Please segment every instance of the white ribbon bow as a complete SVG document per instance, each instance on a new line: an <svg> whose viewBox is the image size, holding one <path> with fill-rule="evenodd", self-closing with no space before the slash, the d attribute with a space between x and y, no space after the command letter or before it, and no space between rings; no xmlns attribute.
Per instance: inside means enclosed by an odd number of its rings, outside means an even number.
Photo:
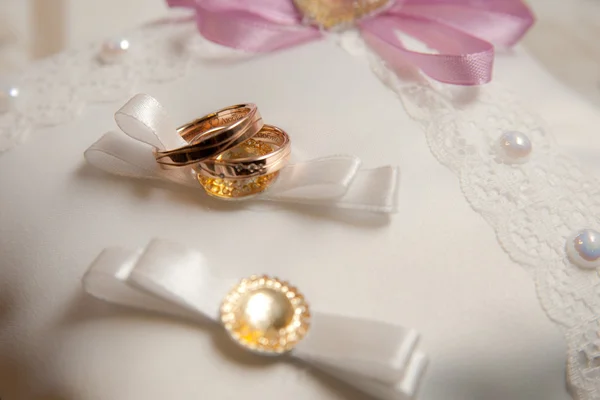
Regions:
<svg viewBox="0 0 600 400"><path fill-rule="evenodd" d="M155 239L145 249L135 252L119 248L106 248L91 265L83 279L83 285L86 292L95 297L108 302L179 316L195 318L202 317L214 321L219 321L219 308L222 300L237 282L218 278L212 272L208 262L201 253L176 243ZM346 317L318 312L312 307L311 312L311 327L306 337L291 351L291 355L379 399L386 400L410 400L417 390L427 363L425 355L415 350L419 337L418 332L397 325L364 319Z"/></svg>
<svg viewBox="0 0 600 400"><path fill-rule="evenodd" d="M279 201L328 206L384 213L396 213L399 172L398 167L386 166L368 170L360 170L361 162L356 156L337 155L286 166L280 173L279 177L268 190L254 198L260 200ZM153 149L171 150L188 144L177 134L176 126L162 105L154 98L145 94L138 94L126 103L115 115L115 120L122 132L108 132L84 152L84 156L91 165L116 175L138 178L158 179L170 181L195 188L201 188L191 167L164 169L157 163L153 154Z"/></svg>

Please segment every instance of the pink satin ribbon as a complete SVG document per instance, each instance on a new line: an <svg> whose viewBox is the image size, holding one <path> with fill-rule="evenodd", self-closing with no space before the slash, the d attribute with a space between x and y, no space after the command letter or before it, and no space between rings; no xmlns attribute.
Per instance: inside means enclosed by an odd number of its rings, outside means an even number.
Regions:
<svg viewBox="0 0 600 400"><path fill-rule="evenodd" d="M491 81L494 56L494 45L507 47L516 44L533 24L534 18L530 10L519 0L396 0L392 5L376 15L365 18L356 23L369 45L393 68L398 69L408 62L419 68L428 76L442 82L460 85L478 85ZM297 45L320 38L324 33L317 28L302 23L302 15L290 0L167 0L168 6L190 8L195 10L198 27L201 34L209 40L230 47L251 52L270 52ZM398 31L411 35L438 53L423 53L407 49L397 35Z"/></svg>

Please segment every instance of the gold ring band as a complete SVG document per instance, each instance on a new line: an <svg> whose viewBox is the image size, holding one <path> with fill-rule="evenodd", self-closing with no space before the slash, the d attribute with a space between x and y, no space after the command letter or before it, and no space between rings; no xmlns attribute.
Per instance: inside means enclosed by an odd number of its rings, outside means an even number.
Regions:
<svg viewBox="0 0 600 400"><path fill-rule="evenodd" d="M197 179L209 195L226 200L246 199L262 192L275 182L279 174L279 170L285 166L291 152L291 145L288 134L279 128L269 125L264 125L263 129L254 137L223 153L209 163L199 163L193 168L197 173Z"/></svg>
<svg viewBox="0 0 600 400"><path fill-rule="evenodd" d="M202 117L178 128L177 132L189 144L176 149L165 151L155 151L155 158L160 165L180 167L197 163L216 156L232 148L256 135L263 127L264 123L256 105L249 103L228 107Z"/></svg>
<svg viewBox="0 0 600 400"><path fill-rule="evenodd" d="M197 163L194 168L198 174L207 177L226 179L246 179L263 175L271 174L278 171L285 166L291 153L291 146L288 134L280 128L270 125L265 124L259 132L246 142L222 153L216 157ZM251 147L255 145L252 141L260 142L263 147L270 146L271 150L245 157L242 147Z"/></svg>

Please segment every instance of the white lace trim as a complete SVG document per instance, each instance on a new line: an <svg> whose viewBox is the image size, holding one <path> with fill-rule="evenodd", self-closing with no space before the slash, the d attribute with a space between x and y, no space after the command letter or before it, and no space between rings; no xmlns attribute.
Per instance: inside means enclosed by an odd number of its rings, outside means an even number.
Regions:
<svg viewBox="0 0 600 400"><path fill-rule="evenodd" d="M482 87L457 87L438 83L420 77L404 80L389 70L378 57L373 54L358 36L347 35L341 45L352 53L366 55L374 72L401 100L408 114L420 124L426 135L432 154L458 176L465 197L473 209L480 213L494 229L501 245L511 258L529 272L535 281L540 302L548 315L564 332L568 346L567 375L573 397L582 400L600 400L600 276L597 270L582 269L572 264L566 256L565 246L567 238L574 232L587 228L600 230L600 181L586 174L576 162L562 153L539 117L531 113L496 82ZM530 161L523 164L506 164L498 161L494 146L505 131L518 131L526 134L532 141L534 148Z"/></svg>
<svg viewBox="0 0 600 400"><path fill-rule="evenodd" d="M471 88L454 87L420 79L409 83L400 79L369 51L355 33L340 36L342 46L353 53L366 55L378 77L399 96L406 110L423 128L433 155L458 176L463 193L471 206L485 218L496 232L499 242L512 259L530 272L536 283L540 302L549 316L564 332L569 348L567 376L575 398L582 400L600 400L600 278L597 271L577 268L570 263L565 254L565 240L571 233L582 228L600 229L600 182L586 175L578 164L562 154L538 117L530 113L497 84ZM0 152L16 145L34 128L65 123L76 117L88 103L110 101L126 101L139 83L168 81L184 76L197 54L218 59L244 57L239 54L199 39L194 25L165 22L129 33L133 48L117 65L104 65L97 60L99 44L64 53L37 64L26 72L19 84L24 95L14 111L0 115ZM500 164L494 157L493 146L501 133L507 130L526 132L535 146L529 163L517 165Z"/></svg>
<svg viewBox="0 0 600 400"><path fill-rule="evenodd" d="M199 38L194 24L174 21L164 21L125 34L131 44L129 51L114 64L104 64L98 59L102 44L94 43L86 47L65 52L37 63L25 71L21 77L12 83L20 88L21 96L16 102L14 109L6 113L0 113L0 152L6 151L21 142L31 130L39 127L60 125L74 120L89 103L114 102L125 102L136 92L135 88L142 83L171 81L184 76L195 59L195 54L209 54L220 59L227 56L241 57ZM201 51L208 47L210 51Z"/></svg>

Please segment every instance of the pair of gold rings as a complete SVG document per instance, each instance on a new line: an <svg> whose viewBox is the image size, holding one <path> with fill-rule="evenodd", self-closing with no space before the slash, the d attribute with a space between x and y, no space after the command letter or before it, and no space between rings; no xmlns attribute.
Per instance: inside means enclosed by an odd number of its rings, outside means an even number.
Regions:
<svg viewBox="0 0 600 400"><path fill-rule="evenodd" d="M154 152L157 162L165 168L173 168L192 166L199 182L209 195L228 200L239 199L258 194L268 188L276 179L281 169L286 165L291 153L291 144L288 134L278 127L265 124L256 105L249 103L228 107L202 117L180 127L176 132L188 143L184 146L171 150Z"/></svg>

